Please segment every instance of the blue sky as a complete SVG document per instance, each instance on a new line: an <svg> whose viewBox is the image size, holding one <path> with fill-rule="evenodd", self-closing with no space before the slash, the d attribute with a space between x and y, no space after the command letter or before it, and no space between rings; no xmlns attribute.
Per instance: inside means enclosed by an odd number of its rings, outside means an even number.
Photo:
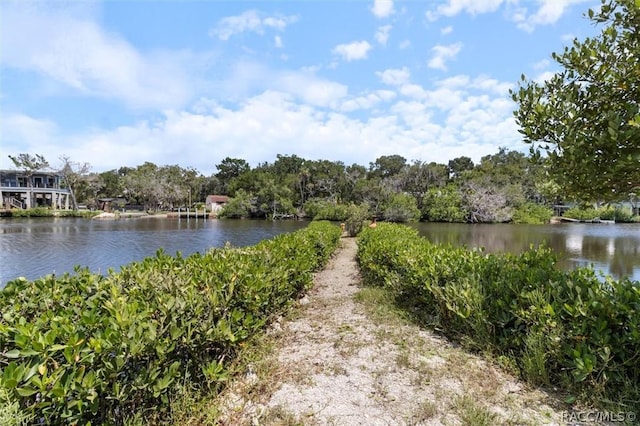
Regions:
<svg viewBox="0 0 640 426"><path fill-rule="evenodd" d="M13 168L8 156L22 153L43 154L55 168L62 154L77 162L88 162L96 172L149 162L195 168L206 175L216 172L215 167L226 156L245 159L253 166L282 154L366 165L383 155L399 154L410 160L445 162L464 154L476 161L502 147L526 151L513 120L509 88L515 88L521 73L540 82L558 69L550 54L560 51L576 37L581 40L601 31L583 16L589 7L599 7L599 0L282 1L46 1L1 1L0 11L0 168Z"/></svg>

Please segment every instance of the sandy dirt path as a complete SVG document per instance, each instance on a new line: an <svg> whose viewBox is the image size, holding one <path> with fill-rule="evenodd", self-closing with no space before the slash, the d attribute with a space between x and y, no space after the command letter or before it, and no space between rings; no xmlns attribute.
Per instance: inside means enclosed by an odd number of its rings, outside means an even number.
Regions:
<svg viewBox="0 0 640 426"><path fill-rule="evenodd" d="M355 258L357 248L354 238L343 238L340 247L325 269L316 274L314 287L289 317L275 324L270 332L274 340L273 349L264 361L271 365L262 376L250 368L243 379L229 387L221 399L225 414L220 418L220 425L424 425L535 425L560 424L561 415L553 398L539 390L532 389L481 358L470 354L433 333L386 313L377 313L374 305L366 302L366 294L375 294L374 290L361 289L358 269Z"/></svg>

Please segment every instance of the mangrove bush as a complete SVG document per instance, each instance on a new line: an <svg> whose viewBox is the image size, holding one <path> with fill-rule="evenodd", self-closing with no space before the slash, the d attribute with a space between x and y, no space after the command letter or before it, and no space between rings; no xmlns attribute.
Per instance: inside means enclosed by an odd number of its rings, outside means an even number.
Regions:
<svg viewBox="0 0 640 426"><path fill-rule="evenodd" d="M312 285L312 272L323 266L337 246L341 233L339 227L325 222L313 222L306 228L293 233L281 235L248 248L221 248L188 256L170 256L159 250L155 256L123 267L120 272L109 271L107 276L93 274L87 269L77 268L75 273L58 277L50 276L30 282L24 279L10 281L0 295L0 388L7 399L19 404L21 414L45 424L124 424L127 419L138 416L157 423L170 418L171 400L177 389L185 386L206 391L219 389L227 379L229 362L234 359L246 340L264 326L270 318Z"/></svg>
<svg viewBox="0 0 640 426"><path fill-rule="evenodd" d="M417 231L404 226L382 223L375 229L366 229L359 235L358 260L365 283L372 285L383 285L393 290L401 301L409 301L421 320L429 323L437 329L477 350L491 353L517 367L523 377L537 384L550 384L564 389L572 397L582 397L596 404L613 405L622 410L639 412L640 406L640 283L624 279L616 282L608 276L603 283L591 268L577 268L569 272L559 271L554 254L546 248L531 249L519 255L501 254L486 254L481 251L434 244L418 236Z"/></svg>

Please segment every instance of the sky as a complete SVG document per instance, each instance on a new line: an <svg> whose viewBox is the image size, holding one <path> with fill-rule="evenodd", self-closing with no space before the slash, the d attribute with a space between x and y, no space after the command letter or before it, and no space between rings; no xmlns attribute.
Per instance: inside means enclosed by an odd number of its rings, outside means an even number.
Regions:
<svg viewBox="0 0 640 426"><path fill-rule="evenodd" d="M527 152L513 117L514 104L508 90L517 88L520 75L539 82L561 69L551 58L552 52L560 52L576 38L582 40L602 31L585 18L586 10L599 7L600 0L461 0L403 1L385 0L213 1L160 1L0 0L0 169L15 168L8 155L42 154L55 169L64 155L75 162L89 163L95 173L148 162L192 168L209 177L224 157L245 159L252 167L275 160L278 154L367 165L383 155L400 155L409 160L445 163L463 155L477 163L482 156L496 153L500 147Z"/></svg>

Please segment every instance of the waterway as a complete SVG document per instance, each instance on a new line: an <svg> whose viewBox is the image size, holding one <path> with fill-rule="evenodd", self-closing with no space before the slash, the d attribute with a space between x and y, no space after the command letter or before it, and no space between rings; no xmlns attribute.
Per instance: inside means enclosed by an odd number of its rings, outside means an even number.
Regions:
<svg viewBox="0 0 640 426"><path fill-rule="evenodd" d="M79 218L26 218L0 220L0 288L4 287L7 281L20 277L33 280L50 273L61 274L73 271L75 266L89 267L92 272L105 273L110 268L118 271L120 266L152 256L161 248L168 254L174 255L178 252L185 256L195 252L204 252L213 247L221 247L228 243L237 247L248 246L282 233L291 232L306 226L308 222L296 221L233 220L143 218L112 220L94 220Z"/></svg>
<svg viewBox="0 0 640 426"><path fill-rule="evenodd" d="M159 248L172 255L180 252L184 255L230 244L234 246L247 246L285 232L291 232L306 226L308 222L296 221L174 219L147 218L143 219L93 220L77 218L0 219L0 289L9 281L20 276L32 280L51 273L60 274L73 271L76 265L89 268L92 272L105 273L110 267L117 271L120 266L154 255ZM445 224L439 223L419 223L411 224L425 237L437 243L461 245L471 248L484 247L487 252L505 252L518 253L532 246L545 245L553 249L559 259L559 266L565 269L591 265L600 273L609 274L616 278L627 277L640 282L640 224L622 224L492 225Z"/></svg>
<svg viewBox="0 0 640 426"><path fill-rule="evenodd" d="M418 223L413 225L422 236L434 242L474 248L483 247L486 252L493 253L505 252L512 253L520 253L530 247L546 246L552 249L558 257L558 266L566 270L580 266L592 266L600 274L610 275L617 279L625 277L640 282L640 224L598 224L576 223L539 225L489 224L464 224Z"/></svg>

